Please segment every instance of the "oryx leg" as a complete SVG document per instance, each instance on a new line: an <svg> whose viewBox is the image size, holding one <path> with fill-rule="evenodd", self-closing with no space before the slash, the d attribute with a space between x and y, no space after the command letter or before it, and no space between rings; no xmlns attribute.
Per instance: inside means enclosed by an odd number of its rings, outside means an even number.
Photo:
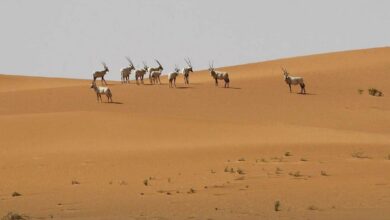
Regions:
<svg viewBox="0 0 390 220"><path fill-rule="evenodd" d="M103 76L102 79L102 83L103 85L103 81L106 86L107 84L105 80Z"/></svg>
<svg viewBox="0 0 390 220"><path fill-rule="evenodd" d="M300 84L301 90L301 92L302 94L306 94L305 85L306 84L302 83Z"/></svg>

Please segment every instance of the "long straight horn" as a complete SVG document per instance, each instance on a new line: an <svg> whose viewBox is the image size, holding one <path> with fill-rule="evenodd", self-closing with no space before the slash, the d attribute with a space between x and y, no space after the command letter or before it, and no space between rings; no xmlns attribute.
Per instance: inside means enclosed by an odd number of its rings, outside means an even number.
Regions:
<svg viewBox="0 0 390 220"><path fill-rule="evenodd" d="M131 65L132 66L134 67L134 65L130 58L126 57L129 62Z"/></svg>
<svg viewBox="0 0 390 220"><path fill-rule="evenodd" d="M188 57L184 59L188 66L191 67L192 67L192 65L190 59Z"/></svg>
<svg viewBox="0 0 390 220"><path fill-rule="evenodd" d="M158 60L156 58L155 61L160 65L158 66L162 66Z"/></svg>
<svg viewBox="0 0 390 220"><path fill-rule="evenodd" d="M125 57L127 61L131 64L132 64L132 63L129 57Z"/></svg>

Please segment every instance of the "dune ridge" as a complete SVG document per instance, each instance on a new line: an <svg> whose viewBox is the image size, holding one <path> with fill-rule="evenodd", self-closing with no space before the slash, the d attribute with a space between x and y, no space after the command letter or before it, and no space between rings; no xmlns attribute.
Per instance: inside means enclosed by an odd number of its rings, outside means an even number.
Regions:
<svg viewBox="0 0 390 220"><path fill-rule="evenodd" d="M112 80L108 82L113 94L114 104L97 103L95 93L89 88L90 80L61 79L0 75L0 166L2 177L0 181L0 217L12 211L44 219L197 219L388 219L390 215L390 175L387 171L390 165L390 104L387 93L390 89L390 47L305 56L222 68L230 73L231 89L215 88L213 80L207 71L198 71L190 75L190 87L184 86L182 75L178 78L176 90L168 88L166 76L162 78L163 85L149 85L137 86L132 80L129 86ZM291 94L283 80L281 66L287 68L292 74L305 77L308 95L296 94L300 90L296 86ZM366 93L371 86L384 92L384 97L372 97ZM280 211L273 210L276 201L281 202ZM20 192L22 196L12 197L12 192ZM358 89L365 90L360 95Z"/></svg>

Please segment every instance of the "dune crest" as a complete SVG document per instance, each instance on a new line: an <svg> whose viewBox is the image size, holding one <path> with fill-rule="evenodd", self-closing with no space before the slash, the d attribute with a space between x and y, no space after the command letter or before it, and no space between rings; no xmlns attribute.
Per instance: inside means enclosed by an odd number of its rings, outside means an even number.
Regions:
<svg viewBox="0 0 390 220"><path fill-rule="evenodd" d="M208 71L191 72L189 86L185 86L181 74L176 81L178 89L169 88L166 76L162 77L162 85L138 86L132 80L129 85L111 81L108 85L112 91L114 104L97 103L95 93L90 87L90 80L58 79L0 75L0 166L2 177L0 181L0 218L11 211L41 218L68 219L149 219L154 218L177 219L303 219L387 219L390 215L390 175L387 171L390 165L390 103L388 97L390 89L390 48L375 48L284 59L216 69L229 72L230 88L215 87L213 79ZM286 67L292 74L304 77L308 95L297 94L300 86L293 87L293 93L289 92L280 67ZM384 92L383 98L368 95L368 88L376 88ZM13 192L18 192L22 196L12 197Z"/></svg>

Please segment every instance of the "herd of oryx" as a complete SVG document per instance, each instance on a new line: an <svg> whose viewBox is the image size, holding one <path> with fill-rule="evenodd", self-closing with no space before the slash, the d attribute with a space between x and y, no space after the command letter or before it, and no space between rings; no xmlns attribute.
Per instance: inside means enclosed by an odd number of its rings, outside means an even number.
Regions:
<svg viewBox="0 0 390 220"><path fill-rule="evenodd" d="M144 84L144 77L147 73L150 83L151 84L161 84L160 77L164 69L160 62L156 58L155 60L158 66L156 67L148 67L144 61L143 64L143 68L137 69L134 65L130 58L126 57L127 61L129 62L129 66L121 69L120 71L121 75L121 83L130 83L130 75L134 72L136 84ZM107 87L107 84L104 78L109 71L107 66L103 61L104 70L100 71L93 72L93 81L91 87L96 93L98 102L102 100L101 96L104 95L108 98L108 102L112 102L112 94L111 90ZM193 68L190 59L186 58L185 61L187 66L180 70L176 65L174 71L168 74L169 88L176 87L176 80L177 76L181 73L184 78L184 84L189 86L189 77L191 72L193 72ZM210 74L215 81L215 86L218 86L218 80L223 80L225 84L224 83L224 88L229 88L230 79L229 78L229 74L226 72L222 72L216 71L213 62L209 64L209 68ZM298 77L290 76L286 69L282 68L284 76L284 80L288 85L291 93L291 85L300 85L302 94L306 94L305 85L304 81L302 77ZM106 86L97 86L96 81L99 77L104 85L105 84Z"/></svg>

